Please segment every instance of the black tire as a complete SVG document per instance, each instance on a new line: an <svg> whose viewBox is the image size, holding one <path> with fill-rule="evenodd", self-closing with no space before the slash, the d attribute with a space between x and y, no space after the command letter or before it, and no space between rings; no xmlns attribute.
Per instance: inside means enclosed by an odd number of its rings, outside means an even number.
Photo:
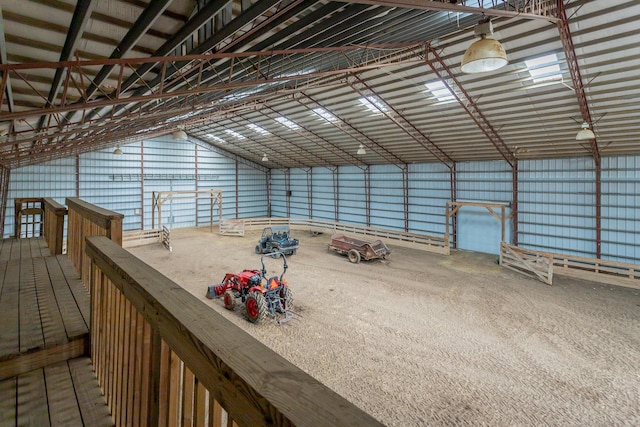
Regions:
<svg viewBox="0 0 640 427"><path fill-rule="evenodd" d="M293 304L293 297L291 289L287 286L286 286L281 289L280 293L281 303L285 311L291 309L291 308Z"/></svg>
<svg viewBox="0 0 640 427"><path fill-rule="evenodd" d="M359 263L361 259L360 253L356 250L354 249L350 249L347 254L348 258L351 263Z"/></svg>
<svg viewBox="0 0 640 427"><path fill-rule="evenodd" d="M267 307L267 303L262 293L258 292L252 292L247 296L245 304L246 314L247 318L250 322L258 324L264 320L267 316L268 309Z"/></svg>
<svg viewBox="0 0 640 427"><path fill-rule="evenodd" d="M255 249L255 253L258 254L260 254L262 251L260 245L256 245Z"/></svg>
<svg viewBox="0 0 640 427"><path fill-rule="evenodd" d="M279 252L275 253L272 253L271 256L272 258L277 259L281 257L281 253Z"/></svg>
<svg viewBox="0 0 640 427"><path fill-rule="evenodd" d="M224 305L227 310L229 310L233 311L235 307L235 296L233 292L234 291L228 290L223 294L223 299Z"/></svg>

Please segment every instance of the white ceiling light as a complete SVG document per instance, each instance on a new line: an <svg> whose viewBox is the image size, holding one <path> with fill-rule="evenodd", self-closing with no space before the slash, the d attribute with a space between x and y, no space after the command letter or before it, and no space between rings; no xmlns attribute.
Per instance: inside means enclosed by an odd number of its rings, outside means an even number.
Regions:
<svg viewBox="0 0 640 427"><path fill-rule="evenodd" d="M184 130L180 129L175 131L172 134L173 139L176 140L186 140L188 139L188 135L187 134Z"/></svg>
<svg viewBox="0 0 640 427"><path fill-rule="evenodd" d="M365 155L366 153L366 151L363 144L360 144L358 149L357 151L357 155Z"/></svg>
<svg viewBox="0 0 640 427"><path fill-rule="evenodd" d="M481 38L470 45L465 52L461 64L461 71L465 73L476 73L493 71L507 65L508 61L505 50L499 41L486 37L493 35L493 27L491 21L487 19L478 23L474 29L475 35Z"/></svg>
<svg viewBox="0 0 640 427"><path fill-rule="evenodd" d="M114 155L122 155L123 153L123 151L118 147L116 147L113 152Z"/></svg>
<svg viewBox="0 0 640 427"><path fill-rule="evenodd" d="M267 153L263 154L262 161L263 162L268 162L269 160L267 154L265 154Z"/></svg>
<svg viewBox="0 0 640 427"><path fill-rule="evenodd" d="M576 140L580 141L589 140L595 139L595 135L593 131L589 128L589 124L585 121L582 125L582 129L578 132L576 136Z"/></svg>

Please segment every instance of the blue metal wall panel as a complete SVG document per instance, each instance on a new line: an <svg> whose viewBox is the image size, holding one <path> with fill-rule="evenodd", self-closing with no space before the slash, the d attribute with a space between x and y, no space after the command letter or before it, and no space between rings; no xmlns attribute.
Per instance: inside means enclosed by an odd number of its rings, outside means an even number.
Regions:
<svg viewBox="0 0 640 427"><path fill-rule="evenodd" d="M135 214L140 207L141 191L140 167L141 163L140 152L140 143L121 147L122 155L113 155L113 148L80 155L79 160L79 197L88 202L109 210L120 213L125 215L123 222L123 230L141 229L141 216Z"/></svg>
<svg viewBox="0 0 640 427"><path fill-rule="evenodd" d="M338 170L338 192L339 218L337 222L361 224L366 224L366 199L365 195L364 174L361 168L353 166L341 166Z"/></svg>
<svg viewBox="0 0 640 427"><path fill-rule="evenodd" d="M288 217L287 204L285 172L286 171L278 169L271 169L271 213L272 217Z"/></svg>
<svg viewBox="0 0 640 427"><path fill-rule="evenodd" d="M296 168L290 170L290 188L291 192L290 201L290 216L296 218L307 218L311 217L309 202L309 193L308 188L310 172L309 173L305 170Z"/></svg>
<svg viewBox="0 0 640 427"><path fill-rule="evenodd" d="M197 145L194 148L197 155L197 166L198 178L195 182L196 187L193 190L222 190L222 216L226 219L232 219L236 217L236 166L235 161L221 156L215 152L206 149ZM209 224L211 212L211 200L201 199L196 201L197 211L196 222L198 226L205 226ZM218 222L219 213L218 206L214 206L213 219L214 224Z"/></svg>
<svg viewBox="0 0 640 427"><path fill-rule="evenodd" d="M625 262L640 263L640 156L613 157L602 158L601 186L602 198L601 216L602 220L601 248L602 258Z"/></svg>
<svg viewBox="0 0 640 427"><path fill-rule="evenodd" d="M313 218L331 221L335 221L335 201L334 188L333 171L323 167L313 169L313 186L312 188Z"/></svg>
<svg viewBox="0 0 640 427"><path fill-rule="evenodd" d="M268 215L267 208L268 207L266 173L248 166L240 163L238 167L239 178L238 179L239 184L238 193L238 204L239 218L254 218L265 217Z"/></svg>
<svg viewBox="0 0 640 427"><path fill-rule="evenodd" d="M451 200L450 171L443 163L429 163L425 164L409 164L409 232L438 236L445 235L445 210L446 202Z"/></svg>
<svg viewBox="0 0 640 427"><path fill-rule="evenodd" d="M29 197L51 197L59 203L64 205L66 197L76 197L75 159L69 158L61 159L37 165L11 170L7 199L7 207L5 217L4 238L14 235L14 199Z"/></svg>
<svg viewBox="0 0 640 427"><path fill-rule="evenodd" d="M512 203L512 176L511 169L505 161L479 161L457 163L457 201L470 201L508 203ZM457 212L457 243L459 249L469 250L493 254L500 254L501 224L487 209L465 206ZM505 228L505 240L511 243L511 221L507 221ZM505 216L510 215L510 209L506 209Z"/></svg>
<svg viewBox="0 0 640 427"><path fill-rule="evenodd" d="M519 184L518 188L519 198L519 245L531 249L590 257L595 256L595 171L593 159L588 157L578 158L534 160L519 161Z"/></svg>
<svg viewBox="0 0 640 427"><path fill-rule="evenodd" d="M402 172L397 166L391 165L377 165L370 167L371 186L370 201L370 220L371 226L386 229L392 229L404 231L405 226L404 221L404 200L402 176Z"/></svg>

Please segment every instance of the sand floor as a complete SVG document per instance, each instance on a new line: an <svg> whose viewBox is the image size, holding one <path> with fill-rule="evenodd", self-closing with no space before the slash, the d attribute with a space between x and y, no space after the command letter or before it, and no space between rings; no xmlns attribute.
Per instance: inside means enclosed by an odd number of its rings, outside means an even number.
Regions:
<svg viewBox="0 0 640 427"><path fill-rule="evenodd" d="M157 244L128 249L153 266L260 341L388 426L490 425L613 426L640 426L640 291L556 276L552 287L496 265L496 256L460 251L446 256L393 246L390 260L350 264L346 257L327 251L330 234L314 236L302 231L293 233L302 242L298 254L288 257L289 269L286 276L295 298L293 309L298 318L281 325L271 320L257 326L243 319L242 310L226 311L221 300L205 299L206 286L219 283L225 273L260 268L260 256L253 253L260 232L249 232L243 237L218 236L205 229L172 230L172 254ZM283 260L266 259L269 275L279 274Z"/></svg>

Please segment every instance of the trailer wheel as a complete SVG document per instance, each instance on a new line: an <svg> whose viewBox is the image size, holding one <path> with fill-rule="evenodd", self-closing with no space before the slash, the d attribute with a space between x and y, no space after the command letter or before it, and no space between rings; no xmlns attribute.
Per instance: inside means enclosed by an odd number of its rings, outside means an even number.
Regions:
<svg viewBox="0 0 640 427"><path fill-rule="evenodd" d="M252 292L247 296L245 305L247 318L250 322L255 323L259 323L266 318L267 312L267 304L265 299L262 293L258 292Z"/></svg>
<svg viewBox="0 0 640 427"><path fill-rule="evenodd" d="M348 258L351 263L359 263L361 259L360 253L356 250L354 249L350 249L348 252Z"/></svg>
<svg viewBox="0 0 640 427"><path fill-rule="evenodd" d="M258 254L260 254L262 252L260 246L261 245L256 245L255 249L255 253Z"/></svg>
<svg viewBox="0 0 640 427"><path fill-rule="evenodd" d="M283 307L285 311L291 308L293 303L293 296L291 291L289 287L286 286L281 289L280 293L281 301Z"/></svg>
<svg viewBox="0 0 640 427"><path fill-rule="evenodd" d="M224 305L226 309L233 311L235 307L235 297L232 291L231 290L227 290L224 294L223 299Z"/></svg>

